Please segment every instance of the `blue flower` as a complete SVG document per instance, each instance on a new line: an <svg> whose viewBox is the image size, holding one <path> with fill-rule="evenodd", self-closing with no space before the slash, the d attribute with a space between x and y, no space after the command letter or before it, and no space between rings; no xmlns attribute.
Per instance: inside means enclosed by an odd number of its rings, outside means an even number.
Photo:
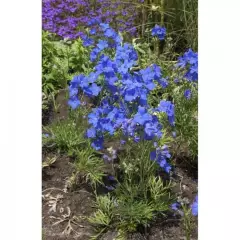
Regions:
<svg viewBox="0 0 240 240"><path fill-rule="evenodd" d="M91 29L89 33L92 35L96 34L96 29Z"/></svg>
<svg viewBox="0 0 240 240"><path fill-rule="evenodd" d="M96 60L98 55L100 51L100 50L96 48L92 50L90 54L90 59L92 62Z"/></svg>
<svg viewBox="0 0 240 240"><path fill-rule="evenodd" d="M96 139L92 142L91 146L96 150L101 150L103 147L103 137L100 137Z"/></svg>
<svg viewBox="0 0 240 240"><path fill-rule="evenodd" d="M78 88L73 88L71 85L69 88L69 97L73 97L77 95L78 93Z"/></svg>
<svg viewBox="0 0 240 240"><path fill-rule="evenodd" d="M166 35L166 28L164 27L158 26L160 25L155 25L155 26L152 30L152 36L157 36L160 40L164 40L164 39Z"/></svg>
<svg viewBox="0 0 240 240"><path fill-rule="evenodd" d="M184 94L185 98L189 100L191 97L191 91L192 90L189 89L185 90Z"/></svg>
<svg viewBox="0 0 240 240"><path fill-rule="evenodd" d="M152 116L148 113L147 112L146 108L144 107L139 106L138 109L137 115L136 113L133 120L133 122L139 123L137 124L144 125L147 121L151 121L152 120Z"/></svg>
<svg viewBox="0 0 240 240"><path fill-rule="evenodd" d="M114 181L115 180L114 176L110 175L109 174L108 178L110 181Z"/></svg>
<svg viewBox="0 0 240 240"><path fill-rule="evenodd" d="M110 24L101 23L100 22L100 26L104 32L106 30L111 27L108 25Z"/></svg>
<svg viewBox="0 0 240 240"><path fill-rule="evenodd" d="M182 68L186 68L186 73L185 71L184 77L189 81L197 81L198 79L198 54L194 52L190 49L184 53L183 56L180 56L176 65L176 67Z"/></svg>
<svg viewBox="0 0 240 240"><path fill-rule="evenodd" d="M108 47L108 42L104 40L99 40L98 44L97 45L97 46L99 49L101 51Z"/></svg>
<svg viewBox="0 0 240 240"><path fill-rule="evenodd" d="M150 159L157 162L160 167L165 170L165 172L169 173L172 167L171 166L167 161L167 160L171 158L171 156L168 150L167 146L163 146L162 148L158 148L150 153Z"/></svg>
<svg viewBox="0 0 240 240"><path fill-rule="evenodd" d="M87 130L86 135L88 138L95 138L96 136L96 132L95 128L91 128Z"/></svg>
<svg viewBox="0 0 240 240"><path fill-rule="evenodd" d="M76 109L80 104L80 100L76 97L78 96L76 96L69 98L68 103L68 104L72 109Z"/></svg>
<svg viewBox="0 0 240 240"><path fill-rule="evenodd" d="M105 30L104 35L107 37L115 37L116 33L113 29L109 28Z"/></svg>
<svg viewBox="0 0 240 240"><path fill-rule="evenodd" d="M134 142L139 143L141 139L139 136L135 136L134 138Z"/></svg>
<svg viewBox="0 0 240 240"><path fill-rule="evenodd" d="M171 209L174 210L178 210L180 206L180 204L176 202L177 203L173 203L171 206Z"/></svg>
<svg viewBox="0 0 240 240"><path fill-rule="evenodd" d="M162 100L161 100L159 105L157 109L155 109L161 112L165 112L167 114L169 122L173 127L175 123L175 118L174 103L173 105L170 101Z"/></svg>
<svg viewBox="0 0 240 240"><path fill-rule="evenodd" d="M156 150L152 151L150 153L150 160L155 160L157 156L156 151Z"/></svg>
<svg viewBox="0 0 240 240"><path fill-rule="evenodd" d="M94 83L86 87L83 87L83 90L86 95L90 97L97 96L98 96L99 92L100 94L101 89L102 88L98 86L98 85Z"/></svg>
<svg viewBox="0 0 240 240"><path fill-rule="evenodd" d="M198 195L196 195L195 199L191 207L192 211L192 215L195 216L199 215L198 214Z"/></svg>
<svg viewBox="0 0 240 240"><path fill-rule="evenodd" d="M83 42L83 46L87 47L93 45L94 44L94 40L90 38L85 38Z"/></svg>

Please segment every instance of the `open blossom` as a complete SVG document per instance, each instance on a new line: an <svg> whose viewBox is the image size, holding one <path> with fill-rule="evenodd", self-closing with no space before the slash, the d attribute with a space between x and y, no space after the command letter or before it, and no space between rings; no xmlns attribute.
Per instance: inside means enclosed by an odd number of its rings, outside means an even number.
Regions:
<svg viewBox="0 0 240 240"><path fill-rule="evenodd" d="M195 52L191 49L187 50L182 56L180 56L176 65L176 67L180 68L181 69L186 69L184 76L189 82L197 82L198 80L198 53Z"/></svg>
<svg viewBox="0 0 240 240"><path fill-rule="evenodd" d="M155 26L152 30L152 36L157 36L160 40L164 40L164 39L166 35L166 28L164 27L158 26L160 25L155 25Z"/></svg>
<svg viewBox="0 0 240 240"><path fill-rule="evenodd" d="M198 194L195 198L195 199L192 205L191 204L192 214L193 216L197 216L198 214Z"/></svg>

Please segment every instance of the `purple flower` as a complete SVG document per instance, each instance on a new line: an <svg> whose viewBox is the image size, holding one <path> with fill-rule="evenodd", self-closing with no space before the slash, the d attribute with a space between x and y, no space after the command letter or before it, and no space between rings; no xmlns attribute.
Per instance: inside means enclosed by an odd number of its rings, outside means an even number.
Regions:
<svg viewBox="0 0 240 240"><path fill-rule="evenodd" d="M103 158L106 162L111 162L112 160L112 158L105 154L104 153Z"/></svg>

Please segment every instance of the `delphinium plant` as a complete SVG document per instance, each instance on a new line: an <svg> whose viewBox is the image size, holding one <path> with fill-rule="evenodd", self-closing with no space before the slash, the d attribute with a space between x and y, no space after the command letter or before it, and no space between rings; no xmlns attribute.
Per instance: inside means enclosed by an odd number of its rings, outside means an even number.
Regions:
<svg viewBox="0 0 240 240"><path fill-rule="evenodd" d="M84 39L84 44L91 49L90 59L94 64L93 71L87 75L81 74L74 77L69 86L69 104L73 110L81 107L82 103L79 98L79 94L83 94L95 100L95 107L88 115L88 119L89 127L86 132L86 138L90 139L92 148L98 151L104 150L105 143L111 139L117 139L119 145L126 149L126 154L120 155L117 152L118 149L111 149L109 154L102 155L105 162L114 162L114 159L119 158L120 162L118 166L109 177L114 183L110 186L105 186L111 191L117 189L111 195L115 198L116 206L116 211L112 213L112 224L122 231L135 231L138 225L142 225L146 226L152 219L160 213L164 214L168 209L170 198L170 185L164 184L163 180L159 175L159 170L169 174L172 168L170 161L171 157L167 146L168 140L165 136L165 131L161 119L166 119L171 129L175 127L175 117L174 104L170 101L164 100L160 100L157 107L151 107L148 103L149 94L159 85L166 87L167 81L162 75L161 69L158 65L153 64L143 69L133 70L138 61L138 57L137 53L131 44L123 42L122 37L106 23L100 23L100 30L104 37L96 41L93 36L96 32L91 30L89 36ZM90 220L99 224L99 217L103 211L96 213L95 218ZM109 226L110 222L109 217L107 221L103 226ZM156 116L159 112L161 117ZM119 170L122 174L118 175Z"/></svg>
<svg viewBox="0 0 240 240"><path fill-rule="evenodd" d="M176 69L174 69L173 88L172 97L175 104L176 110L176 142L178 145L177 149L181 151L181 146L185 146L187 149L187 156L194 160L197 158L198 152L198 54L190 49L181 56L179 58L176 65Z"/></svg>
<svg viewBox="0 0 240 240"><path fill-rule="evenodd" d="M163 74L168 80L168 85L164 88L157 87L150 95L149 101L152 106L157 106L159 97L166 99L170 99L174 103L175 109L175 129L173 135L175 139L174 143L175 154L178 156L182 156L186 157L192 161L194 161L197 159L198 151L198 54L190 49L189 49L175 61L169 61L164 65Z"/></svg>

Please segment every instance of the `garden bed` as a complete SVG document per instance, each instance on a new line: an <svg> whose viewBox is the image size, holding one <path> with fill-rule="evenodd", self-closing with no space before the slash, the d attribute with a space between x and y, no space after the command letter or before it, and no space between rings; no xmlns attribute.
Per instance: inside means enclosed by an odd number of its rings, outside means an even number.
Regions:
<svg viewBox="0 0 240 240"><path fill-rule="evenodd" d="M56 37L43 31L44 60L43 69L43 157L42 169L43 183L43 239L94 239L105 240L162 239L167 240L176 239L197 240L198 197L197 184L198 179L197 154L197 108L198 54L190 48L177 58L178 53L172 53L165 45L169 40L166 27L156 24L147 30L148 41L143 37L139 44L134 38L130 44L126 34L122 34L106 22L90 23L91 29L85 28L86 35L72 41L65 40L61 41Z"/></svg>
<svg viewBox="0 0 240 240"><path fill-rule="evenodd" d="M69 189L68 183L72 176L74 169L71 167L72 161L69 157L63 155L58 157L55 163L49 167L43 169L42 178L43 202L42 200L43 207L42 211L43 223L42 224L44 240L77 239L88 240L94 233L94 229L86 218L90 216L94 211L94 197L90 187L86 186L85 182L79 183L76 189ZM172 219L169 218L164 221L160 221L156 220L147 231L146 233L140 232L129 235L129 240L139 240L143 239L156 240L172 240L185 239L184 229L178 218L172 217ZM175 180L178 184L174 189L174 191L184 198L187 198L191 202L193 201L197 191L197 184L196 179L189 177L190 171L176 167L175 172L177 176ZM64 219L63 215L68 213L68 208L70 209L72 218L77 217L76 223L79 225L72 223L70 224L73 229L68 236L66 228L69 222L69 218L61 223L54 225L57 222ZM116 232L112 231L104 234L101 238L103 240L113 240ZM56 199L58 195L60 197L56 205L56 211L49 211L52 207L50 201ZM57 154L51 153L45 153L43 156L43 161L47 157L52 157ZM192 237L193 240L197 239L197 229L196 227ZM65 229L66 233L63 233Z"/></svg>

